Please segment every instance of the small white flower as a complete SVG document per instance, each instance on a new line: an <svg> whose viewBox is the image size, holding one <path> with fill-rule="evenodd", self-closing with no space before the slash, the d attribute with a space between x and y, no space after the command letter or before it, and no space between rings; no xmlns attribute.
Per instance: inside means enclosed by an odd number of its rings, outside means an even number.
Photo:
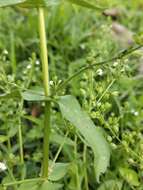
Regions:
<svg viewBox="0 0 143 190"><path fill-rule="evenodd" d="M3 54L7 55L8 53L8 52L5 48L3 51Z"/></svg>
<svg viewBox="0 0 143 190"><path fill-rule="evenodd" d="M118 66L119 63L118 62L114 62L113 65L114 67Z"/></svg>
<svg viewBox="0 0 143 190"><path fill-rule="evenodd" d="M103 74L103 70L102 69L98 69L97 71L97 75L102 76Z"/></svg>
<svg viewBox="0 0 143 190"><path fill-rule="evenodd" d="M3 171L5 171L7 168L6 164L4 162L0 162L0 172Z"/></svg>
<svg viewBox="0 0 143 190"><path fill-rule="evenodd" d="M36 60L35 64L38 65L40 64L40 61L38 60Z"/></svg>
<svg viewBox="0 0 143 190"><path fill-rule="evenodd" d="M27 67L27 69L32 69L30 68L32 67L30 63Z"/></svg>
<svg viewBox="0 0 143 190"><path fill-rule="evenodd" d="M85 44L81 44L80 46L82 50L83 49L84 51L85 47Z"/></svg>
<svg viewBox="0 0 143 190"><path fill-rule="evenodd" d="M50 85L54 85L54 82L52 81L50 81Z"/></svg>
<svg viewBox="0 0 143 190"><path fill-rule="evenodd" d="M137 116L140 114L136 111L135 113L134 111L134 115Z"/></svg>
<svg viewBox="0 0 143 190"><path fill-rule="evenodd" d="M133 108L131 111L131 112L134 116L138 116L139 114L139 112L134 110Z"/></svg>

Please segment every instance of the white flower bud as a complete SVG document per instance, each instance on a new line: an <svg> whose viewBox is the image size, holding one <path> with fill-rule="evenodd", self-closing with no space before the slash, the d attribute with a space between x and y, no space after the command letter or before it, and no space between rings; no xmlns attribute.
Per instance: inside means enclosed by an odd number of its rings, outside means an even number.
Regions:
<svg viewBox="0 0 143 190"><path fill-rule="evenodd" d="M2 162L0 162L0 172L5 171L7 168L6 164Z"/></svg>

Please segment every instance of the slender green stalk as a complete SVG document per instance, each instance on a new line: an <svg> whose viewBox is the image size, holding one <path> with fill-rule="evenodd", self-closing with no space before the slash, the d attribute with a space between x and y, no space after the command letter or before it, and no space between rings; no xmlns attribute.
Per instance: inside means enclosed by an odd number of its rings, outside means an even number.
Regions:
<svg viewBox="0 0 143 190"><path fill-rule="evenodd" d="M26 180L15 181L8 183L3 184L4 188L5 187L16 185L19 185L24 183L37 182L45 181L45 179L43 178L34 178L32 179L24 179Z"/></svg>
<svg viewBox="0 0 143 190"><path fill-rule="evenodd" d="M39 15L39 27L40 43L41 57L42 65L43 79L45 95L46 97L50 96L49 76L48 61L48 54L46 42L46 36L45 21L44 12L44 8L40 8L38 9ZM49 146L50 128L50 118L51 106L51 102L49 101L45 101L45 108L44 125L44 131L43 148L43 155L42 172L42 177L43 177L47 178L48 176L49 158Z"/></svg>
<svg viewBox="0 0 143 190"><path fill-rule="evenodd" d="M98 104L102 99L111 87L114 83L116 80L117 79L113 79L109 85L107 87L101 96L98 100L96 104Z"/></svg>
<svg viewBox="0 0 143 190"><path fill-rule="evenodd" d="M19 138L20 152L20 163L23 164L24 162L23 149L23 145L22 134L21 123L19 120L18 133Z"/></svg>
<svg viewBox="0 0 143 190"><path fill-rule="evenodd" d="M80 181L79 172L77 158L77 137L75 134L75 138L74 149L74 155L76 163L76 167L75 165L76 169L75 167L76 172L75 170L76 174L76 182L77 190L81 190Z"/></svg>
<svg viewBox="0 0 143 190"><path fill-rule="evenodd" d="M16 180L13 174L12 168L11 167L7 165L7 168L9 176L13 182L13 184ZM15 183L13 186L14 190L17 190L17 185Z"/></svg>
<svg viewBox="0 0 143 190"><path fill-rule="evenodd" d="M15 32L11 31L10 36L10 43L11 47L10 56L11 65L13 74L15 75L16 73L17 66L16 59L16 55L15 51L16 53L15 48L15 40L14 33Z"/></svg>
<svg viewBox="0 0 143 190"><path fill-rule="evenodd" d="M23 143L22 130L21 115L23 107L23 99L20 103L19 112L20 113L18 123L18 136L19 140L20 154L20 164L23 165L24 165L24 158L23 147Z"/></svg>
<svg viewBox="0 0 143 190"><path fill-rule="evenodd" d="M53 169L54 166L59 156L59 154L60 154L65 143L67 137L69 133L69 131L67 131L63 140L54 158L50 168Z"/></svg>
<svg viewBox="0 0 143 190"><path fill-rule="evenodd" d="M88 180L87 169L87 157L86 159L87 153L87 147L88 146L84 145L83 157L84 167L84 175L85 185L85 189L88 190L89 190L88 184Z"/></svg>

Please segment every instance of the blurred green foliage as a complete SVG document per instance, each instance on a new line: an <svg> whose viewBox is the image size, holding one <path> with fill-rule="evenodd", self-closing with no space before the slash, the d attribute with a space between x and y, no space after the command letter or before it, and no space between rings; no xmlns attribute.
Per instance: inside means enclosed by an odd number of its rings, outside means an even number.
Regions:
<svg viewBox="0 0 143 190"><path fill-rule="evenodd" d="M76 96L82 106L91 117L94 123L104 134L110 145L111 151L111 161L106 173L100 178L100 185L96 181L93 166L93 155L90 149L85 146L86 144L80 135L75 135L75 128L61 117L57 104L52 103L52 131L50 149L50 159L53 160L58 149L64 140L64 144L57 161L64 164L59 168L62 176L58 177L58 182L63 184L63 189L68 190L97 190L95 189L104 190L108 189L121 190L130 190L134 189L139 190L143 190L143 140L143 92L143 50L141 49L124 58L86 71L70 82L62 92L56 92L56 95L72 94ZM12 171L11 175L9 171L1 172L0 178L1 182L6 183L11 181L13 177L19 178L22 168L23 170L23 178L31 178L39 175L40 170L42 138L43 105L41 106L39 102L25 101L14 94L22 93L25 89L30 89L34 91L41 92L42 80L38 45L39 41L37 33L37 11L20 8L5 8L0 11L0 118L0 161L4 161ZM111 16L106 16L101 13L78 7L72 5L72 9L67 2L63 5L52 7L46 11L47 44L49 52L51 87L54 93L60 83L83 66L108 59L117 54L125 48L130 46L126 41L120 40L121 36L114 32L112 28L113 23L117 23L126 28L133 36L132 45L141 44L141 36L143 29L143 2L140 0L133 1L129 0L125 1L106 0L102 1L98 1L99 6L113 7L119 10L120 14L114 18ZM19 163L19 145L17 136L19 124L22 125L24 144L24 154L26 165L24 169ZM7 100L2 97L5 94L10 94L11 98ZM65 135L68 130L68 136Z"/></svg>

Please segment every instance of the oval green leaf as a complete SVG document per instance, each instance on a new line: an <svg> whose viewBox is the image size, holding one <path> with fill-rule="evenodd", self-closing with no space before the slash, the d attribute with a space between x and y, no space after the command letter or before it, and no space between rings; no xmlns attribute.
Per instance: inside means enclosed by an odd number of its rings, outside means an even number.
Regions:
<svg viewBox="0 0 143 190"><path fill-rule="evenodd" d="M15 5L25 2L25 0L0 0L0 7L12 6Z"/></svg>
<svg viewBox="0 0 143 190"><path fill-rule="evenodd" d="M108 190L106 189L115 190L122 190L122 188L123 182L118 180L108 180L104 182L103 182L98 189L99 190Z"/></svg>
<svg viewBox="0 0 143 190"><path fill-rule="evenodd" d="M135 170L129 168L125 168L121 167L122 168L119 168L120 175L132 186L139 186L140 185L138 177L138 175Z"/></svg>
<svg viewBox="0 0 143 190"><path fill-rule="evenodd" d="M100 175L106 171L108 164L109 166L110 154L110 150L108 144L105 139L102 133L101 132L94 124L87 114L83 111L82 110L78 102L75 97L71 96L72 95L68 95L66 96L62 96L58 101L63 117L73 124L76 128L81 134L87 142L92 149L94 153L95 164L95 168L96 178L99 183L99 179Z"/></svg>
<svg viewBox="0 0 143 190"><path fill-rule="evenodd" d="M47 7L51 6L56 5L62 2L66 2L65 1L59 0L0 0L0 7L11 6L17 5L27 8L45 7ZM96 6L86 0L65 0L68 2L81 6L86 8L98 10L101 10L106 9L98 6Z"/></svg>
<svg viewBox="0 0 143 190"><path fill-rule="evenodd" d="M9 137L8 136L0 135L0 143L2 143L8 140Z"/></svg>
<svg viewBox="0 0 143 190"><path fill-rule="evenodd" d="M48 179L52 181L57 181L63 178L66 174L69 168L69 163L55 163L53 167L52 165L52 168L50 168L49 178Z"/></svg>
<svg viewBox="0 0 143 190"><path fill-rule="evenodd" d="M60 0L0 0L0 7L12 6L17 5L28 8L44 7L48 7L53 5L58 4L62 1Z"/></svg>

